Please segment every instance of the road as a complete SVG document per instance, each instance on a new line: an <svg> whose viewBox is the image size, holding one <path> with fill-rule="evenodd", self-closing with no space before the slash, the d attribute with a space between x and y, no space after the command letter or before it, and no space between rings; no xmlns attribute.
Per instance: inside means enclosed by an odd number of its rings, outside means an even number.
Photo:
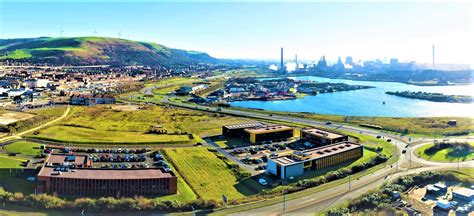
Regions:
<svg viewBox="0 0 474 216"><path fill-rule="evenodd" d="M375 136L379 135L387 139L392 139L392 144L397 147L397 153L400 157L393 165L389 165L372 173L346 183L335 186L325 190L286 201L286 208L284 212L282 203L274 204L239 212L232 215L310 215L327 210L346 201L353 199L363 194L380 186L385 182L398 177L409 174L413 174L429 170L437 170L454 169L464 167L474 167L474 163L469 161L458 163L443 163L427 161L417 157L413 153L416 148L428 143L433 142L433 139L419 138L409 139L405 137L370 129L335 123L327 126L325 122L308 119L297 118L289 116L271 115L219 108L214 108L197 105L184 104L172 102L168 100L164 100L163 102L174 106L233 115L247 117L298 123L318 127L323 127L335 129L347 132L358 133ZM402 154L402 149L406 149L406 153Z"/></svg>
<svg viewBox="0 0 474 216"><path fill-rule="evenodd" d="M4 137L0 139L0 142L4 142L13 139L21 139L21 136L33 132L42 128L48 126L57 122L61 120L66 117L69 113L70 112L70 108L68 105L64 113L59 117L46 123L42 124L38 126L27 130L16 134Z"/></svg>

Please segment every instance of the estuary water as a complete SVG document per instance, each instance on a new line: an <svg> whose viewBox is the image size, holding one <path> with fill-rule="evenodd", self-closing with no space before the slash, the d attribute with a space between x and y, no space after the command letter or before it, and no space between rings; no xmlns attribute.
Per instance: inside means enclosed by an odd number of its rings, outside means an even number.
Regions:
<svg viewBox="0 0 474 216"><path fill-rule="evenodd" d="M435 93L440 93L452 95L472 95L474 92L474 85L454 86L419 86L393 82L359 81L340 79L334 79L312 76L304 76L302 77L288 77L297 80L308 80L320 82L343 83L354 85L361 85L372 86L376 88L350 91L320 94L292 100L280 101L237 101L229 103L233 106L249 108L256 108L275 111L312 112L322 114L328 114L352 116L376 116L399 117L439 117L443 116L452 117L474 117L474 103L467 104L455 103L434 102L422 100L405 98L397 96L384 94L387 91L419 91Z"/></svg>

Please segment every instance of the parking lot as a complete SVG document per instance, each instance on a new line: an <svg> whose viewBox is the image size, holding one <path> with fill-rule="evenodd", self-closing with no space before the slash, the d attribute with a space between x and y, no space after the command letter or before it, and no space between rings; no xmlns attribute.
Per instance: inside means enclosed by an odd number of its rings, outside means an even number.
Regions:
<svg viewBox="0 0 474 216"><path fill-rule="evenodd" d="M61 149L46 149L45 152L48 153L63 154L86 155L92 162L92 168L113 169L128 169L151 168L163 168L166 170L170 169L170 167L163 157L160 152L156 151L152 151L146 148L136 149L121 148L111 149L87 148L65 148Z"/></svg>
<svg viewBox="0 0 474 216"><path fill-rule="evenodd" d="M294 138L293 139L274 141L268 141L261 143L255 144L251 144L247 142L243 141L237 145L228 146L222 149L227 152L230 156L251 168L259 173L263 173L267 167L267 163L270 158L291 154L293 152L313 148L316 146L301 140ZM221 140L224 138L220 137L217 139ZM233 142L235 143L235 138Z"/></svg>

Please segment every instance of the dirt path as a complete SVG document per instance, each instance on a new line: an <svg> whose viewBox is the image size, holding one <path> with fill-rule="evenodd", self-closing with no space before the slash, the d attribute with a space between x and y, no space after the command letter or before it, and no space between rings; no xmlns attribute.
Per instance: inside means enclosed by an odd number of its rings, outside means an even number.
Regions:
<svg viewBox="0 0 474 216"><path fill-rule="evenodd" d="M65 112L64 112L62 116L46 123L33 128L27 130L16 134L1 138L0 141L1 142L2 142L13 139L21 139L21 136L33 132L42 128L48 126L57 122L63 119L68 115L70 111L70 107L68 105L67 108Z"/></svg>

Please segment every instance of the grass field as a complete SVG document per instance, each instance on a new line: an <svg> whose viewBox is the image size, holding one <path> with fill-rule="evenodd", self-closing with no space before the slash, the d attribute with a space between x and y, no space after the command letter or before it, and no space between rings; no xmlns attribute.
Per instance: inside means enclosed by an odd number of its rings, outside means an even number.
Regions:
<svg viewBox="0 0 474 216"><path fill-rule="evenodd" d="M17 174L21 173L22 170L21 163L27 160L21 157L11 157L4 154L0 154L0 186L5 188L6 190L14 192L21 192L25 194L33 193L34 189L34 183L28 181L22 178L17 178Z"/></svg>
<svg viewBox="0 0 474 216"><path fill-rule="evenodd" d="M224 162L206 148L201 148L198 147L194 148L165 149L165 153L169 156L181 175L183 176L193 189L202 199L208 199L221 200L224 193L229 199L237 199L249 195L257 193L261 189L257 183L249 179L246 181L252 181L252 183L248 182L239 182L237 178ZM255 188L251 188L252 185Z"/></svg>
<svg viewBox="0 0 474 216"><path fill-rule="evenodd" d="M68 117L59 123L42 130L38 133L29 135L36 138L58 140L64 142L87 142L110 143L187 143L191 144L202 141L199 136L207 136L220 134L222 124L236 123L240 123L248 120L238 118L230 117L176 108L170 108L155 106L146 106L136 110L124 110L114 109L109 106L96 106L94 107L73 107ZM148 133L152 127L167 131L165 134L158 134Z"/></svg>
<svg viewBox="0 0 474 216"><path fill-rule="evenodd" d="M4 149L6 151L10 153L19 153L26 156L36 156L40 154L41 152L40 147L41 145L36 143L24 141L19 141L5 146Z"/></svg>
<svg viewBox="0 0 474 216"><path fill-rule="evenodd" d="M192 84L194 82L201 81L203 80L193 78L179 77L165 79L154 82L146 83L145 88L139 91L135 92L128 93L120 96L125 99L135 102L151 102L161 104L161 100L166 98L167 94L171 93L180 88L179 86Z"/></svg>
<svg viewBox="0 0 474 216"><path fill-rule="evenodd" d="M36 109L29 110L26 112L40 115L41 115L49 117L60 117L64 113L67 108L66 106L56 106L52 107L47 107Z"/></svg>
<svg viewBox="0 0 474 216"><path fill-rule="evenodd" d="M166 159L165 160L167 161L171 168L174 172L178 179L177 183L178 193L179 194L167 195L157 198L160 201L172 201L174 200L182 203L192 201L197 199L197 196L191 188L185 181L181 175L177 171L173 164L171 163Z"/></svg>
<svg viewBox="0 0 474 216"><path fill-rule="evenodd" d="M420 157L427 160L441 162L448 162L467 161L474 160L474 152L473 150L469 151L457 151L453 148L448 148L437 151L433 154L434 153L429 153L428 149L434 146L434 144L429 144L420 147L416 149L415 154ZM474 143L470 143L472 150L474 147Z"/></svg>

